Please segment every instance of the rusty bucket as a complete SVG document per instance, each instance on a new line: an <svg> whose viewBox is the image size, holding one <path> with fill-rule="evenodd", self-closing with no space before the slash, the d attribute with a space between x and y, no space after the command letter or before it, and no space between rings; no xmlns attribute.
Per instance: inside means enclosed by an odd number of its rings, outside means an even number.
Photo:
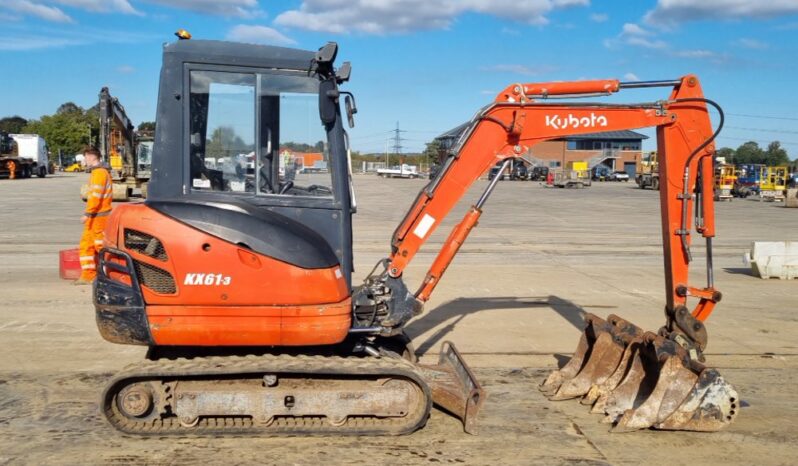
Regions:
<svg viewBox="0 0 798 466"><path fill-rule="evenodd" d="M585 314L585 327L574 355L564 367L551 373L541 386L541 390L553 401L577 398L584 404L591 406L591 412L604 414L603 422L612 424L612 432L627 432L645 428L699 431L717 431L731 423L739 410L739 397L734 389L718 372L692 359L689 352L666 334L646 332L617 316L611 315L605 320L591 314Z"/></svg>

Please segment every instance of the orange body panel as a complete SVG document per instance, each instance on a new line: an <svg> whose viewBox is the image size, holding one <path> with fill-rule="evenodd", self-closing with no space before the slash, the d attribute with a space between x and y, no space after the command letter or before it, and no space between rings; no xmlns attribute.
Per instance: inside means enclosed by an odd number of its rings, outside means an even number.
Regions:
<svg viewBox="0 0 798 466"><path fill-rule="evenodd" d="M107 245L127 252L134 260L166 271L175 279L175 293L160 293L145 284L141 286L151 333L156 344L209 346L220 345L320 345L338 343L345 338L350 327L351 313L350 291L338 266L319 269L304 269L232 244L168 217L142 204L127 204L115 208L106 231ZM160 260L125 246L124 233L126 227L151 235L161 241L166 252L167 260ZM130 284L129 279L115 272L110 274L113 279Z"/></svg>
<svg viewBox="0 0 798 466"><path fill-rule="evenodd" d="M147 314L151 333L156 344L161 345L217 346L286 346L323 345L339 343L345 338L350 328L351 310L351 300L347 299L339 303L324 305L292 306L147 306Z"/></svg>

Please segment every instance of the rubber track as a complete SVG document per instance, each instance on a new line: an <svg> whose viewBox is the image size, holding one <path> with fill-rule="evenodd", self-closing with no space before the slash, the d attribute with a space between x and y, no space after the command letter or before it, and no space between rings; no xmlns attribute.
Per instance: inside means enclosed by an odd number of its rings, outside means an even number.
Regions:
<svg viewBox="0 0 798 466"><path fill-rule="evenodd" d="M261 356L233 356L147 361L129 366L111 380L102 394L101 408L109 423L118 430L127 434L143 436L162 436L169 435L188 436L233 435L399 435L410 433L422 427L428 418L432 403L429 387L423 380L412 363L400 358L364 358L328 356L309 356L265 355ZM203 417L195 427L183 427L175 416L144 421L130 419L119 412L115 402L116 395L128 384L140 381L178 381L182 378L250 377L254 374L281 374L335 376L400 377L415 383L420 389L423 399L414 410L408 406L408 415L401 418L383 418L350 416L342 426L330 425L323 416L309 417L276 417L270 425L254 423L249 417Z"/></svg>

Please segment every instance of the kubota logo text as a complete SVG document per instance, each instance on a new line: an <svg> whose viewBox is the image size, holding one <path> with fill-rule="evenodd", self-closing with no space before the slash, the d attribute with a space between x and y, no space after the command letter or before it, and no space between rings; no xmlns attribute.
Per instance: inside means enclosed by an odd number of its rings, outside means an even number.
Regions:
<svg viewBox="0 0 798 466"><path fill-rule="evenodd" d="M184 285L197 286L197 285L204 286L227 286L231 284L231 277L220 274L208 273L209 274L197 273L187 273L184 280Z"/></svg>
<svg viewBox="0 0 798 466"><path fill-rule="evenodd" d="M555 129L582 128L605 127L608 125L608 121L606 117L602 115L597 115L591 112L590 116L586 116L580 117L569 114L565 117L558 115L549 115L545 116L545 125Z"/></svg>

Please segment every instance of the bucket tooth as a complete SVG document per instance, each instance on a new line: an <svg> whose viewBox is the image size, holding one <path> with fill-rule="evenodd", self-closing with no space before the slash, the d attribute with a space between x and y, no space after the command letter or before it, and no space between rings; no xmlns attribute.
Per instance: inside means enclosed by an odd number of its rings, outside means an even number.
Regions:
<svg viewBox="0 0 798 466"><path fill-rule="evenodd" d="M615 341L611 333L603 332L598 337L594 343L594 347L588 360L574 378L564 381L555 394L549 397L552 401L571 399L585 395L593 384L601 383L615 371L623 353L623 347Z"/></svg>
<svg viewBox="0 0 798 466"><path fill-rule="evenodd" d="M643 341L637 344L631 357L632 361L628 371L623 379L619 384L607 397L605 403L606 423L613 423L619 420L627 410L635 408L641 405L653 391L658 379L659 365L654 352L647 349L648 343L656 337L654 333L647 332L643 337Z"/></svg>
<svg viewBox="0 0 798 466"><path fill-rule="evenodd" d="M694 385L680 405L665 419L653 426L658 429L669 430L681 430L711 432L720 430L733 422L736 417L740 404L737 392L729 383L724 380L717 370L709 368L699 368L700 372Z"/></svg>
<svg viewBox="0 0 798 466"><path fill-rule="evenodd" d="M632 349L630 349L631 343L639 339L643 333L642 329L615 315L609 315L608 320L612 326L610 331L621 352L618 358L613 360L610 372L594 379L589 389L580 402L586 405L594 405L598 398L603 394L608 393L618 385L628 370L631 360Z"/></svg>
<svg viewBox="0 0 798 466"><path fill-rule="evenodd" d="M540 386L540 390L548 394L552 394L556 392L563 383L565 381L574 377L582 368L590 356L595 342L597 338L597 334L601 333L599 330L607 327L607 322L600 318L589 313L585 315L585 326L574 354L570 360L561 368L552 372Z"/></svg>
<svg viewBox="0 0 798 466"><path fill-rule="evenodd" d="M632 356L636 350L638 344L637 339L625 347L620 361L615 371L602 383L593 385L583 399L582 404L592 404L591 413L598 414L604 413L604 407L608 396L620 383L629 370L632 360Z"/></svg>

